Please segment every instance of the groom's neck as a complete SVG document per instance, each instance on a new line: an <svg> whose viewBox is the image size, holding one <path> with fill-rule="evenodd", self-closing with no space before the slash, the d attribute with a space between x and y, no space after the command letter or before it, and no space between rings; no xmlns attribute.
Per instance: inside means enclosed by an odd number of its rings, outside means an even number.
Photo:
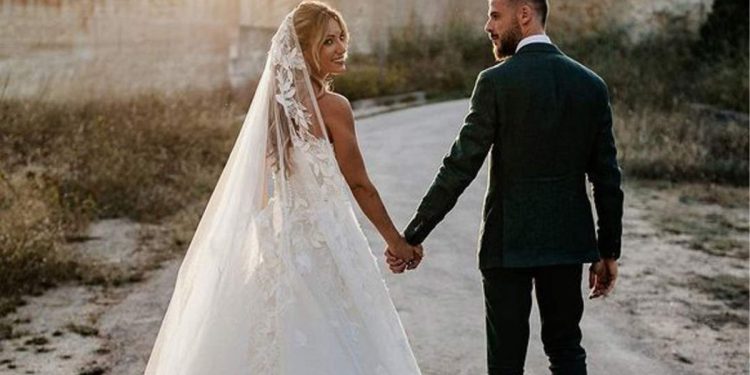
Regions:
<svg viewBox="0 0 750 375"><path fill-rule="evenodd" d="M536 35L544 35L546 34L545 29L544 27L538 24L535 23L526 28L522 27L522 38L525 38Z"/></svg>

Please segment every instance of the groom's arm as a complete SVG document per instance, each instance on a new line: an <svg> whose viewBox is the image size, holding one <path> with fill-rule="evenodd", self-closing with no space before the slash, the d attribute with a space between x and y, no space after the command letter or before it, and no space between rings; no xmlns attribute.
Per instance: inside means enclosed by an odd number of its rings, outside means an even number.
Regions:
<svg viewBox="0 0 750 375"><path fill-rule="evenodd" d="M598 219L597 223L598 231L597 240L599 252L602 258L616 259L620 257L621 247L622 221L623 211L623 201L624 195L621 189L621 172L617 160L617 153L613 131L612 112L607 90L605 85L599 102L600 114L593 146L587 169L588 177L593 186L593 193Z"/></svg>
<svg viewBox="0 0 750 375"><path fill-rule="evenodd" d="M478 77L472 94L470 108L463 125L449 152L444 158L437 174L422 200L413 218L404 231L406 241L413 245L421 244L430 232L454 206L459 196L475 177L482 165L494 141L497 122L495 95L492 79L484 71Z"/></svg>

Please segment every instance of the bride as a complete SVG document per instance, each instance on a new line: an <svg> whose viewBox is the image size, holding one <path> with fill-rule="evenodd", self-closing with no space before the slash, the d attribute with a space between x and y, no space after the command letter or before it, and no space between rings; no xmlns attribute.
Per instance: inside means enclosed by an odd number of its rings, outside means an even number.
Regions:
<svg viewBox="0 0 750 375"><path fill-rule="evenodd" d="M283 21L273 38L265 68L239 135L182 262L172 296L144 373L163 375L253 374L328 375L342 374L407 375L421 374L370 247L355 217L349 197L349 189L364 213L377 229L395 256L410 261L410 268L416 267L422 256L422 248L409 246L394 226L376 190L368 178L356 140L352 112L347 99L329 90L330 78L346 70L345 60L349 35L341 14L323 3L307 1L297 6Z"/></svg>

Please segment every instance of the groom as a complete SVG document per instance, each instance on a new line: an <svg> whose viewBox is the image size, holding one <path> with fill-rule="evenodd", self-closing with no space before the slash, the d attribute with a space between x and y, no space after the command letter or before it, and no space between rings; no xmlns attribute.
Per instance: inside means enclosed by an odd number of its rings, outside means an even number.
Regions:
<svg viewBox="0 0 750 375"><path fill-rule="evenodd" d="M475 177L490 152L490 177L484 205L479 250L479 267L482 274L486 308L487 355L489 374L522 374L528 344L532 286L533 284L541 316L541 336L552 374L586 374L586 353L581 344L582 335L579 324L583 311L581 288L583 263L591 263L589 277L590 299L605 295L613 289L616 277L622 227L623 193L620 187L621 175L617 162L611 112L606 84L595 73L563 54L544 33L549 4L544 0L490 0L486 31L492 40L496 57L501 63L480 73L471 100L471 106L462 128L404 234L410 244L418 246L453 207L459 196ZM421 260L416 257L408 263L395 257L386 249L387 260L392 271L398 273L415 268ZM592 184L597 217L598 235L595 231L591 208L586 189L586 176Z"/></svg>

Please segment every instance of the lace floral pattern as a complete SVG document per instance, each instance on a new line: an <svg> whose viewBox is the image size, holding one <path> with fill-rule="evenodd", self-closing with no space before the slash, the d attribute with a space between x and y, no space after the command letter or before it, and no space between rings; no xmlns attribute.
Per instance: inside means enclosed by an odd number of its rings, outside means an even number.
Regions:
<svg viewBox="0 0 750 375"><path fill-rule="evenodd" d="M252 374L273 375L418 375L419 370L377 265L353 212L346 185L325 132L290 14L285 19L273 39L268 59L253 100L230 156L204 212L180 268L175 288L146 369L146 375Z"/></svg>
<svg viewBox="0 0 750 375"><path fill-rule="evenodd" d="M341 374L410 375L420 373L374 257L353 212L346 185L328 139L313 136L312 126L315 110L307 108L302 90L308 90L299 77L307 79L306 66L292 29L292 24L288 16L274 37L269 57L274 72L275 92L273 98L290 121L291 161L295 167L291 173L275 171L273 192L268 204L253 220L252 230L256 237L260 261L256 265L248 283L253 286L249 291L255 298L248 319L253 325L250 335L249 374ZM319 363L320 368L311 367L310 363ZM285 357L285 353L293 353L294 358Z"/></svg>

